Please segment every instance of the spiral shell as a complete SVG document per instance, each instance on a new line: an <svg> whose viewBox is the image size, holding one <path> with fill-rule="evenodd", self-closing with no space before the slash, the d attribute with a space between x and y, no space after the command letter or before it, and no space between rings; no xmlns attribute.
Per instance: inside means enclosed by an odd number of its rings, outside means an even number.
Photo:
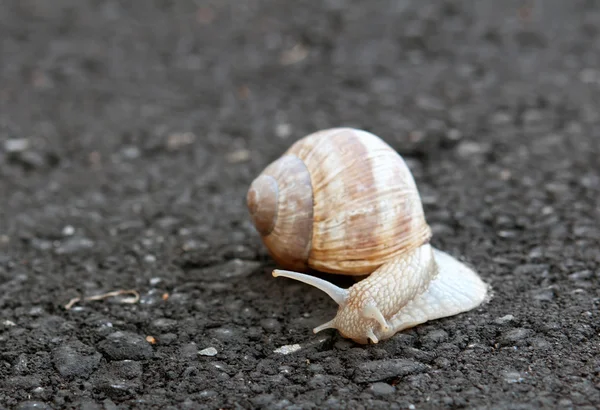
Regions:
<svg viewBox="0 0 600 410"><path fill-rule="evenodd" d="M268 166L252 183L247 196L247 204L254 223L273 259L284 268L299 270L314 269L325 272L352 275L363 275L371 273L387 261L428 242L432 233L425 220L419 194L410 170L398 153L378 137L365 131L348 128L333 128L311 134L296 142L277 160Z"/></svg>

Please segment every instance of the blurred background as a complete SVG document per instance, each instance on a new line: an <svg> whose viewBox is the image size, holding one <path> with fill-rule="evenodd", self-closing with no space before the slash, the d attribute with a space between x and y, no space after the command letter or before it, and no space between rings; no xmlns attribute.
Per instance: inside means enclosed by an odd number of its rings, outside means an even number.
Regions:
<svg viewBox="0 0 600 410"><path fill-rule="evenodd" d="M596 1L474 1L326 0L322 1L4 0L0 6L0 318L4 325L0 346L0 376L9 382L0 391L0 403L10 408L82 408L153 407L304 408L439 408L443 406L485 408L594 407L599 401L598 325L600 146L600 7ZM434 236L433 244L472 263L494 290L493 302L469 315L425 325L397 336L387 344L358 349L332 332L318 339L309 330L335 313L325 294L269 277L274 266L249 221L244 199L251 180L296 140L321 128L355 126L379 135L403 155L414 174ZM117 297L64 309L71 299L134 288L140 301L130 305ZM304 348L293 356L273 354L274 349L299 342ZM381 376L364 376L382 364L392 361ZM115 354L111 337L132 350ZM207 357L197 351L211 347L219 353Z"/></svg>

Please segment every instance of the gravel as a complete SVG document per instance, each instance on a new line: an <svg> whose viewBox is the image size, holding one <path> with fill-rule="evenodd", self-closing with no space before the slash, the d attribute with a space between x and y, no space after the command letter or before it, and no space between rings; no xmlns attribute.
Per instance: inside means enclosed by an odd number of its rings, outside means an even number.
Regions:
<svg viewBox="0 0 600 410"><path fill-rule="evenodd" d="M599 47L600 7L591 1L483 1L400 2L389 0L163 2L64 0L55 2L6 0L0 10L0 376L0 408L13 409L247 409L412 409L465 408L481 409L600 408L600 285L600 182ZM326 295L301 283L272 279L274 264L251 225L244 202L250 180L301 136L319 129L343 125L377 133L405 157L422 194L426 217L434 230L433 245L466 261L492 286L492 300L473 311L417 326L376 345L359 346L330 330L314 335L311 329L333 317L337 307ZM136 290L141 297L132 303L132 293L99 299L92 297L120 290ZM340 287L352 281L330 275Z"/></svg>

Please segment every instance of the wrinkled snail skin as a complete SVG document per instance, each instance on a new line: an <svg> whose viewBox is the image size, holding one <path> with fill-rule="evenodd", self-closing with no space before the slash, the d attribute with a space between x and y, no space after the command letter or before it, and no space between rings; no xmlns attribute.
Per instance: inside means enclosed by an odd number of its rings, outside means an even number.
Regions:
<svg viewBox="0 0 600 410"><path fill-rule="evenodd" d="M330 283L306 274L275 269L273 276L282 276L304 282L322 290L330 295L339 306L338 312L334 319L314 329L314 334L330 327L336 329L344 336L362 344L373 343L388 339L398 332L432 320L455 315L476 308L486 299L488 287L474 271L450 255L426 244L414 251L388 262L368 277L346 290L338 287Z"/></svg>
<svg viewBox="0 0 600 410"><path fill-rule="evenodd" d="M476 308L486 299L488 287L473 270L450 255L434 248L429 243L431 231L425 220L419 194L412 175L401 157L377 136L364 131L347 128L335 128L314 133L298 141L281 157L266 168L253 182L248 192L247 201L252 220L271 256L283 268L273 271L273 277L282 276L303 282L323 290L339 305L337 316L314 329L315 333L330 328L337 329L342 336L363 344L385 340L400 331L434 319L455 315ZM338 274L367 276L347 290L305 273L309 269Z"/></svg>

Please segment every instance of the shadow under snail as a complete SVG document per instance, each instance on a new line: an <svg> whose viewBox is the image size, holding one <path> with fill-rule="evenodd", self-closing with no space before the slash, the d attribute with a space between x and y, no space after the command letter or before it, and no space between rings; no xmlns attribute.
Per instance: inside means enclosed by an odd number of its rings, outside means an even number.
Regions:
<svg viewBox="0 0 600 410"><path fill-rule="evenodd" d="M337 329L341 335L362 344L388 339L399 331L433 320L458 314L476 308L486 299L488 287L473 270L452 256L430 246L431 230L425 219L421 199L411 172L400 155L379 137L365 131L349 128L333 128L316 132L297 141L278 159L272 163L252 182L247 195L247 205L253 222L271 256L285 270L275 269L272 274L301 281L324 291L339 305L337 315L331 320L315 328L314 333L330 328ZM346 290L307 273L310 269L327 273L360 276L369 275Z"/></svg>

